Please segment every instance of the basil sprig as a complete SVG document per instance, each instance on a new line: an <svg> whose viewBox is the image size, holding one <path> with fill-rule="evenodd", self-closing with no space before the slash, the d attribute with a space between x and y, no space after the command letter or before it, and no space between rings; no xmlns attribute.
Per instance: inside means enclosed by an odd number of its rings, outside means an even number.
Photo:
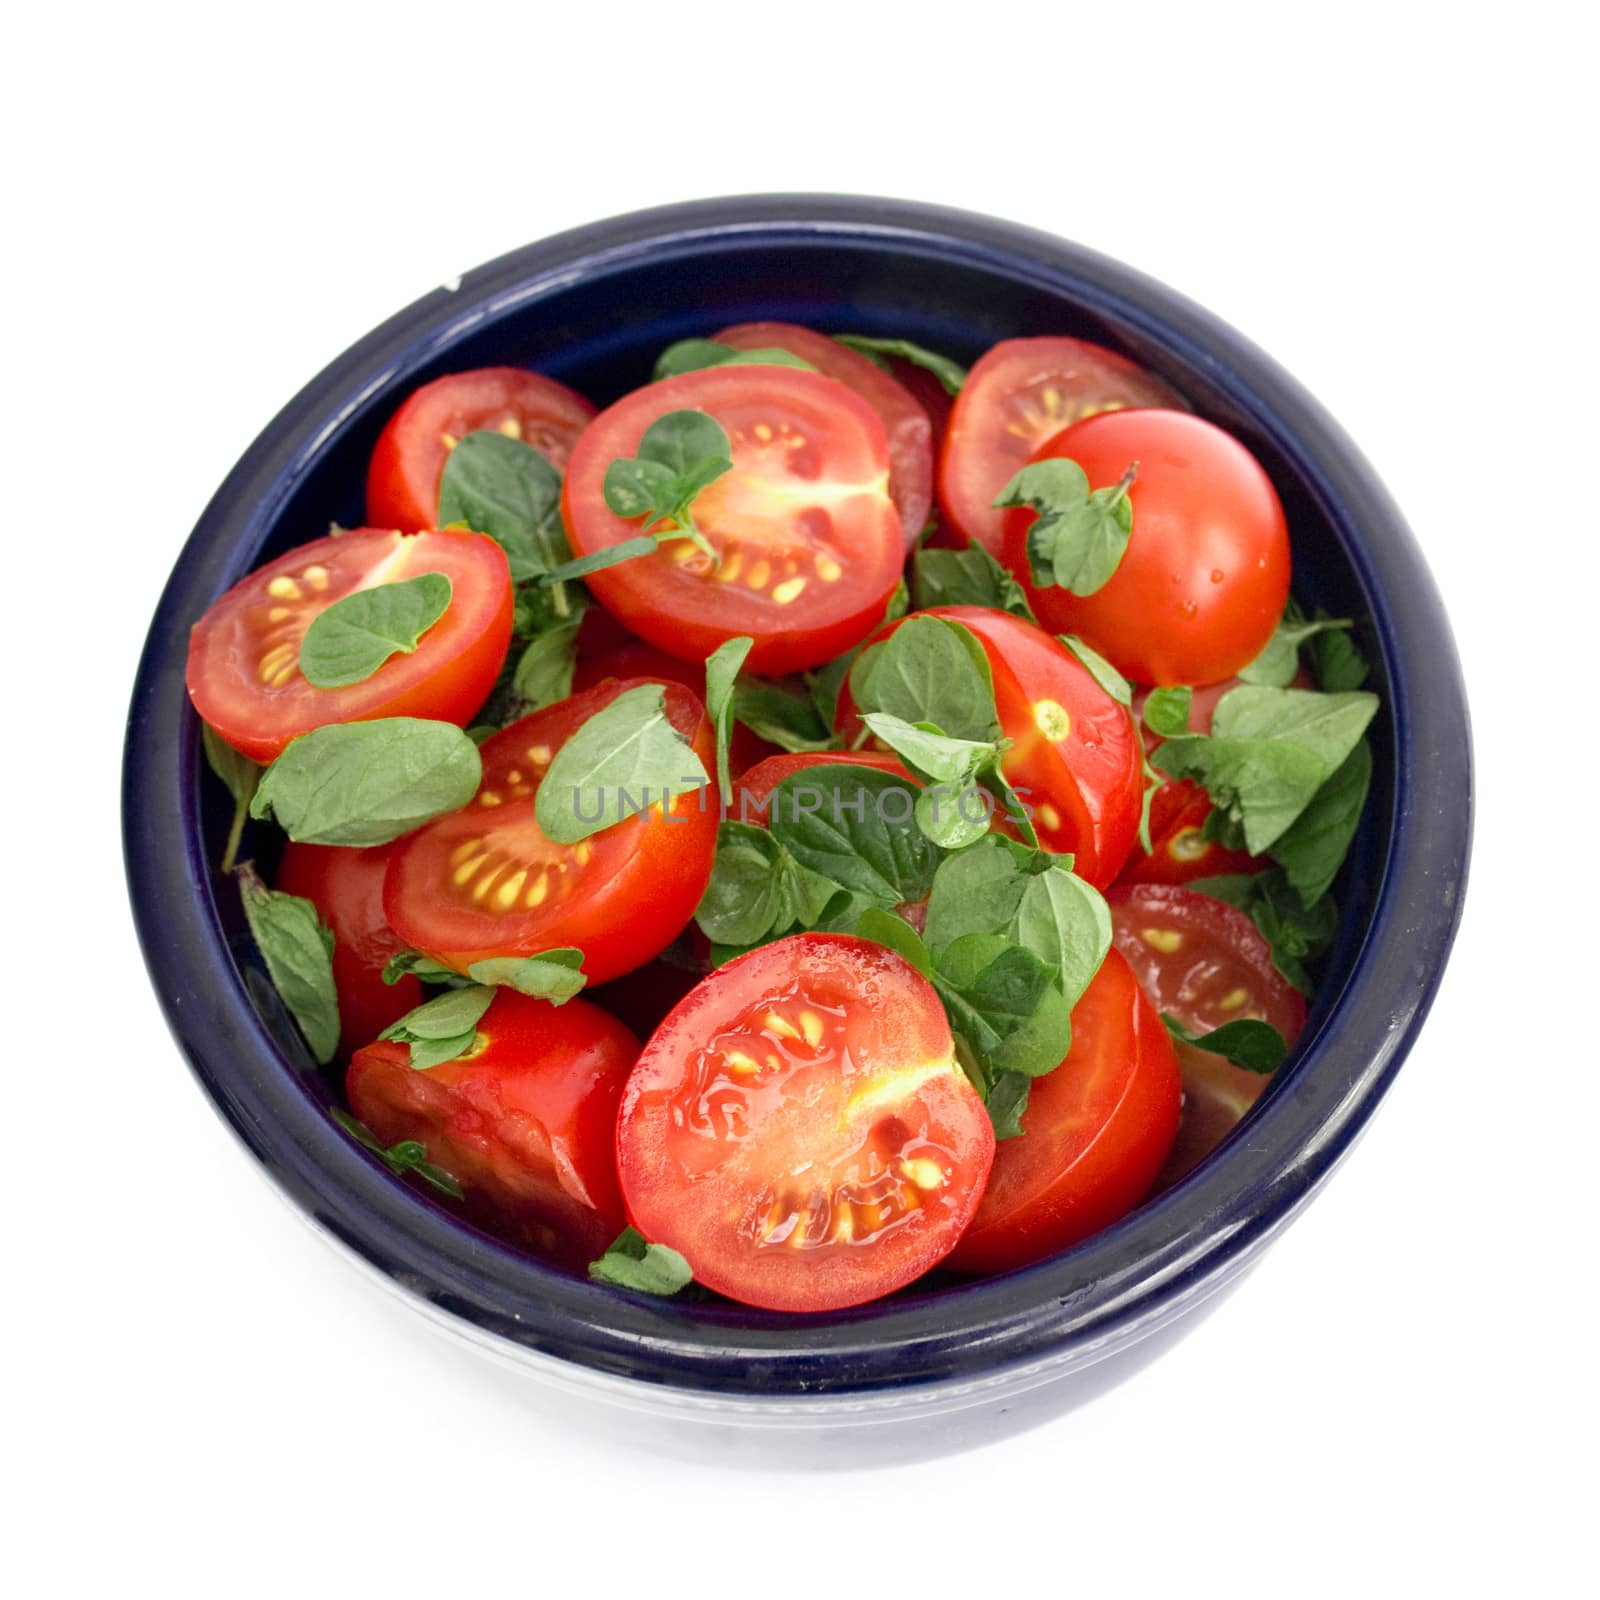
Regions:
<svg viewBox="0 0 1600 1600"><path fill-rule="evenodd" d="M1136 478L1137 463L1132 463L1116 485L1091 492L1086 472L1071 458L1054 458L1026 465L1004 487L993 503L996 508L1030 506L1039 514L1027 533L1027 553L1033 581L1038 587L1059 586L1080 597L1094 594L1108 582L1119 566L1132 531L1132 505L1127 493Z"/></svg>
<svg viewBox="0 0 1600 1600"><path fill-rule="evenodd" d="M315 1060L324 1066L333 1059L339 1041L340 1021L331 961L335 938L308 899L268 888L248 862L236 870L247 923L273 984L302 1033Z"/></svg>
<svg viewBox="0 0 1600 1600"><path fill-rule="evenodd" d="M720 826L713 870L696 914L696 923L712 944L741 949L753 947L797 929L814 929L840 888L836 883L805 867L766 829L727 819Z"/></svg>
<svg viewBox="0 0 1600 1600"><path fill-rule="evenodd" d="M730 768L729 751L734 715L735 690L739 672L753 645L752 637L740 636L727 641L706 658L706 708L715 732L717 780L724 808L732 804L732 780Z"/></svg>
<svg viewBox="0 0 1600 1600"><path fill-rule="evenodd" d="M250 813L250 806L263 769L255 762L232 748L209 725L202 722L202 742L207 761L212 771L226 786L236 805L219 868L225 875L233 870L245 822Z"/></svg>
<svg viewBox="0 0 1600 1600"><path fill-rule="evenodd" d="M556 843L573 844L659 804L665 810L677 796L697 789L703 792L711 780L689 741L673 727L664 710L664 691L660 684L643 684L622 693L585 722L556 753L536 794L536 820L547 837Z"/></svg>
<svg viewBox="0 0 1600 1600"><path fill-rule="evenodd" d="M967 370L951 359L907 340L845 334L833 336L837 342L866 356L887 370L889 364L883 357L898 357L933 374L951 397L959 394L967 375Z"/></svg>
<svg viewBox="0 0 1600 1600"><path fill-rule="evenodd" d="M448 455L440 483L438 515L440 527L463 525L490 536L506 550L513 582L520 585L544 578L572 559L560 513L561 474L532 446L492 430L479 430L465 435ZM558 615L567 614L566 596L558 592L553 598Z"/></svg>
<svg viewBox="0 0 1600 1600"><path fill-rule="evenodd" d="M411 718L389 718L323 726L295 739L263 773L251 803L249 814L259 820L273 816L294 841L326 845L373 846L390 842L433 818L460 808L473 798L481 780L481 760L474 742L454 724Z"/></svg>
<svg viewBox="0 0 1600 1600"><path fill-rule="evenodd" d="M583 952L575 947L561 947L522 957L489 957L470 964L465 976L414 950L402 950L388 960L382 972L383 982L392 985L408 974L425 983L453 988L482 987L510 987L526 995L559 1005L581 992L587 980L582 970Z"/></svg>
<svg viewBox="0 0 1600 1600"><path fill-rule="evenodd" d="M380 1034L379 1039L406 1044L409 1049L409 1065L415 1070L424 1070L464 1056L473 1049L477 1035L477 1025L495 998L493 987L474 985L448 990L408 1012Z"/></svg>
<svg viewBox="0 0 1600 1600"><path fill-rule="evenodd" d="M1281 1065L1287 1053L1286 1041L1276 1028L1262 1020L1250 1018L1236 1019L1201 1035L1191 1031L1170 1014L1162 1013L1162 1021L1173 1038L1224 1058L1234 1065L1261 1075L1269 1075Z"/></svg>
<svg viewBox="0 0 1600 1600"><path fill-rule="evenodd" d="M692 1283L692 1270L681 1253L670 1247L649 1242L634 1228L628 1226L603 1256L588 1265L588 1273L592 1280L636 1292L671 1297Z"/></svg>
<svg viewBox="0 0 1600 1600"><path fill-rule="evenodd" d="M431 572L347 594L317 614L300 641L298 668L307 681L320 690L347 687L371 678L394 654L413 654L426 633L444 616L452 597L452 581L443 573Z"/></svg>
<svg viewBox="0 0 1600 1600"><path fill-rule="evenodd" d="M451 1173L428 1160L426 1147L419 1141L405 1140L385 1148L363 1124L341 1108L332 1108L332 1119L361 1146L377 1156L399 1177L413 1173L439 1192L458 1200L463 1198L463 1189Z"/></svg>
<svg viewBox="0 0 1600 1600"><path fill-rule="evenodd" d="M744 350L713 340L690 338L669 345L657 359L653 373L656 381L690 372L721 366L774 365L809 371L816 370L810 363L788 351L777 347L766 347Z"/></svg>

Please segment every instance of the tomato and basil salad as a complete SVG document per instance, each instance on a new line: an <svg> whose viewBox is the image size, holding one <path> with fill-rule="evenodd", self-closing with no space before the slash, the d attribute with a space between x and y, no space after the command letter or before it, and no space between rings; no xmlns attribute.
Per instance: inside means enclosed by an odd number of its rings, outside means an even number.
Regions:
<svg viewBox="0 0 1600 1600"><path fill-rule="evenodd" d="M193 628L186 679L210 764L236 803L220 871L233 877L266 972L316 1062L339 1075L341 1127L398 1176L533 1255L636 1294L718 1296L776 1312L836 1311L943 1274L997 1274L1042 1260L1105 1228L1206 1159L1266 1088L1297 1039L1339 916L1331 893L1367 800L1375 698L1348 620L1307 611L1293 598L1289 524L1269 474L1247 448L1125 355L1052 332L999 342L970 368L905 341L762 321L671 345L641 385L598 406L545 375L506 366L441 376L403 399L380 437L368 471L367 522L282 554L228 590ZM261 863L237 860L248 818L257 828Z"/></svg>

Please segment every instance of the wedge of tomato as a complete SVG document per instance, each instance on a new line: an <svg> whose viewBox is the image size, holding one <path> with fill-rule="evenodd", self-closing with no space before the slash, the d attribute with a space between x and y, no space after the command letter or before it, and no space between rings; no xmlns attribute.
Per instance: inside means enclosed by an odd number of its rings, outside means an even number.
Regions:
<svg viewBox="0 0 1600 1600"><path fill-rule="evenodd" d="M596 411L586 399L552 379L516 367L494 367L447 375L417 389L402 403L381 434L368 467L367 514L371 525L411 531L436 527L441 476L450 451L468 433L489 429L526 442L562 470L576 440Z"/></svg>
<svg viewBox="0 0 1600 1600"><path fill-rule="evenodd" d="M758 322L730 326L711 336L718 342L741 350L782 349L802 359L819 372L844 384L870 405L885 425L890 465L888 491L899 513L905 549L912 549L927 522L932 502L933 466L933 426L926 408L894 376L858 352L821 333L787 322Z"/></svg>
<svg viewBox="0 0 1600 1600"><path fill-rule="evenodd" d="M1052 851L1074 853L1076 873L1099 888L1114 880L1136 838L1142 806L1142 765L1139 738L1130 711L1112 698L1069 650L1028 620L985 608L957 606L916 613L961 624L975 634L989 662L1002 733L1013 742L1002 758L1002 770L1030 812L1041 843ZM849 744L862 728L847 682L839 697L836 726ZM875 634L873 644L890 636L905 618Z"/></svg>
<svg viewBox="0 0 1600 1600"><path fill-rule="evenodd" d="M671 1012L649 1041L627 1086L618 1123L617 1164L629 1217L647 1238L680 1250L704 1285L750 1305L781 1311L828 1311L877 1298L913 1280L948 1255L975 1212L993 1159L994 1136L987 1112L958 1063L944 1010L930 984L902 958L877 944L843 935L801 934L753 950L712 973Z"/></svg>
<svg viewBox="0 0 1600 1600"><path fill-rule="evenodd" d="M1178 1128L1181 1093L1178 1063L1169 1035L1124 958L1113 950L1073 1010L1071 1050L1059 1068L1034 1081L1022 1121L1023 1135L1000 1142L983 1202L948 1264L960 1270L989 1273L1010 1270L1046 1258L1104 1228L1131 1210L1149 1191L1173 1145Z"/></svg>
<svg viewBox="0 0 1600 1600"><path fill-rule="evenodd" d="M613 1154L617 1109L624 1085L639 1052L638 1040L622 1023L580 997L558 1006L501 988L478 1024L474 1049L467 1056L422 1070L412 1069L406 1045L378 1041L356 1052L345 1081L351 1110L385 1146L412 1139L425 1145L429 1160L458 1179L474 1217L545 1257L579 1269L602 1252L625 1224Z"/></svg>
<svg viewBox="0 0 1600 1600"><path fill-rule="evenodd" d="M703 410L724 427L730 442L732 469L703 490L692 503L696 523L718 554L715 562L686 540L668 540L655 551L593 573L587 580L596 597L633 632L672 655L699 662L728 639L747 634L756 641L745 664L752 673L779 674L824 664L857 643L881 620L899 579L904 550L899 516L888 492L889 456L883 424L868 404L842 384L817 373L775 366L725 366L676 376L635 391L602 413L586 431L572 454L562 495L569 540L578 556L590 556L638 536L640 523L615 516L603 498L606 471L614 460L635 457L644 431L670 411Z"/></svg>
<svg viewBox="0 0 1600 1600"><path fill-rule="evenodd" d="M992 504L1004 486L1045 441L1079 419L1102 412L1141 407L1182 407L1183 403L1159 378L1105 347L1074 338L1050 336L1005 340L992 347L971 369L951 412L939 461L937 490L944 523L960 540L980 543L998 558L1001 552L1004 514Z"/></svg>
<svg viewBox="0 0 1600 1600"><path fill-rule="evenodd" d="M576 947L584 952L584 971L593 984L613 979L658 955L689 922L710 877L718 825L716 805L704 791L682 793L663 811L659 803L570 846L547 838L534 816L536 792L554 755L587 720L622 693L648 680L610 681L511 724L480 747L484 780L473 803L412 833L398 845L385 879L384 909L391 926L405 942L461 972L490 956L526 956L551 948ZM714 737L703 707L681 684L662 685L666 715L708 772L714 771Z"/></svg>
<svg viewBox="0 0 1600 1600"><path fill-rule="evenodd" d="M422 1001L421 984L409 974L392 985L383 983L382 972L388 961L407 947L385 921L382 903L383 884L393 845L363 848L321 846L292 842L286 845L275 881L275 888L310 900L334 936L332 963L341 1026L340 1055L348 1056Z"/></svg>
<svg viewBox="0 0 1600 1600"><path fill-rule="evenodd" d="M1270 1023L1292 1047L1305 1025L1304 997L1273 967L1270 948L1248 915L1212 897L1180 885L1142 884L1112 888L1106 896L1112 915L1114 947L1125 956L1157 1011L1171 1015L1190 1032L1204 1034L1232 1020L1251 1017ZM1179 1136L1160 1178L1160 1187L1170 1186L1204 1159L1265 1091L1271 1076L1249 1072L1210 1052L1178 1044L1184 1091L1184 1107Z"/></svg>

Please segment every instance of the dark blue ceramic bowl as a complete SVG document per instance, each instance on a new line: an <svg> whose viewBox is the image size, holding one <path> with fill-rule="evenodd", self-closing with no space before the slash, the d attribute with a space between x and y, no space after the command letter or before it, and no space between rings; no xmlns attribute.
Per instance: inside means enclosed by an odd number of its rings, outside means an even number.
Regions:
<svg viewBox="0 0 1600 1600"><path fill-rule="evenodd" d="M287 405L232 471L189 539L153 622L133 696L125 768L125 835L130 892L151 975L175 1034L212 1101L285 1192L327 1232L463 1330L566 1379L658 1411L813 1423L1007 1404L1018 1391L1073 1375L1163 1329L1232 1280L1309 1198L1373 1113L1424 1019L1458 923L1469 846L1471 775L1467 709L1450 631L1423 560L1390 498L1340 430L1295 382L1230 328L1146 277L1064 241L987 218L901 202L829 197L753 197L693 203L620 218L531 245L427 296L354 345ZM557 1273L480 1234L390 1175L328 1120L329 1091L288 1022L243 928L235 893L213 874L226 825L221 788L207 777L182 677L189 629L210 603L253 566L340 523L360 524L366 459L388 415L420 381L488 363L532 365L603 403L648 379L653 357L669 341L756 318L910 338L969 361L999 338L1045 332L1087 335L1152 368L1254 451L1275 480L1294 529L1296 591L1357 623L1383 702L1369 812L1340 886L1344 928L1297 1052L1239 1133L1179 1187L1074 1250L1027 1270L812 1319L635 1297Z"/></svg>

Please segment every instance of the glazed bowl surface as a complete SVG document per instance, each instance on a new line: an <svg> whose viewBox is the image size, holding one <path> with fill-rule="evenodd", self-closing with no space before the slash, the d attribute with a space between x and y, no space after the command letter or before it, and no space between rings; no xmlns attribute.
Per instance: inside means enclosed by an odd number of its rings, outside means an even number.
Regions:
<svg viewBox="0 0 1600 1600"><path fill-rule="evenodd" d="M147 962L170 1025L207 1095L289 1199L360 1260L480 1344L530 1362L568 1388L671 1414L799 1423L953 1411L1075 1375L1165 1330L1236 1277L1312 1195L1369 1119L1423 1023L1459 920L1471 831L1471 759L1466 702L1448 624L1418 548L1387 493L1338 427L1290 377L1236 332L1172 291L1110 260L1051 236L980 216L884 199L777 196L705 201L629 215L532 244L429 294L362 339L291 399L228 476L185 545L154 618L132 696L124 774L124 835L130 893ZM450 371L504 363L538 368L603 404L648 380L653 357L670 341L757 319L910 339L968 362L999 339L1034 333L1073 333L1112 346L1159 373L1202 414L1243 439L1273 476L1290 518L1299 598L1353 619L1381 701L1369 808L1337 887L1343 921L1300 1044L1245 1124L1179 1186L1083 1244L1041 1265L986 1281L945 1283L830 1316L784 1317L726 1304L653 1301L565 1275L518 1254L396 1180L328 1118L335 1083L313 1065L266 977L229 884L215 875L231 803L207 772L183 681L188 630L212 601L254 566L339 524L360 525L366 461L383 423L412 387ZM271 859L266 837L245 844Z"/></svg>

